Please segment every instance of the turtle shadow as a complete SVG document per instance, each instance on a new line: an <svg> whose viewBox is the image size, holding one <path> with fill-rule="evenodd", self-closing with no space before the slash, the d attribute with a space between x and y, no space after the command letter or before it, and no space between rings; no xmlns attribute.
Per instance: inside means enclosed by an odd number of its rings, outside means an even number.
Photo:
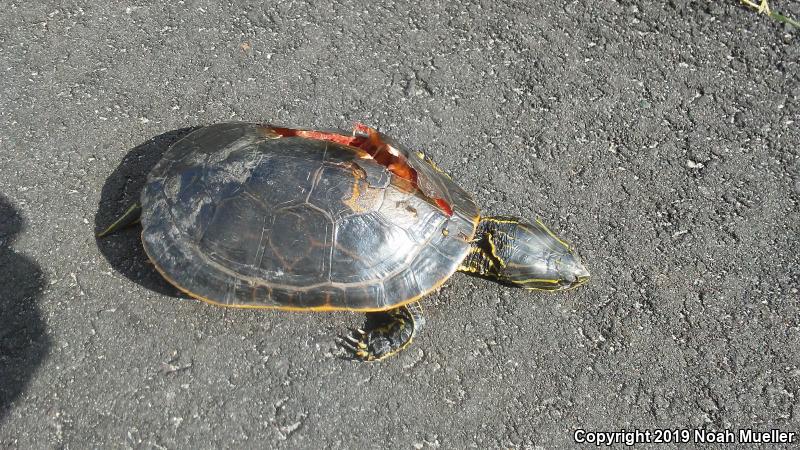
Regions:
<svg viewBox="0 0 800 450"><path fill-rule="evenodd" d="M46 356L51 345L38 305L45 283L45 278L39 265L33 260L13 250L11 246L16 235L23 230L24 222L9 200L0 193L0 274L0 353L0 424L4 420L13 403L25 389L29 381Z"/></svg>
<svg viewBox="0 0 800 450"><path fill-rule="evenodd" d="M133 203L138 202L148 174L172 144L201 126L173 130L154 137L131 149L111 175L107 178L101 192L101 197L95 217L95 235L102 231L123 214ZM130 280L154 292L171 297L187 297L165 280L153 267L145 253L140 239L141 227L137 224L103 237L96 237L96 243L101 253L115 270Z"/></svg>

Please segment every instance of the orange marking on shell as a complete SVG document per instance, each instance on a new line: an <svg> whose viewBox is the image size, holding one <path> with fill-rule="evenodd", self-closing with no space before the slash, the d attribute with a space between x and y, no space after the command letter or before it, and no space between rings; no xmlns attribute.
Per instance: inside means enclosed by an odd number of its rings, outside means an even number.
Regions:
<svg viewBox="0 0 800 450"><path fill-rule="evenodd" d="M353 131L355 135L355 133L368 134L371 130L374 131L373 129L368 126L364 124L359 122L355 122Z"/></svg>
<svg viewBox="0 0 800 450"><path fill-rule="evenodd" d="M353 171L354 181L352 189L351 197L343 202L354 212L361 212L359 207L358 200L360 193L359 185L360 181L364 176L360 169L354 169Z"/></svg>
<svg viewBox="0 0 800 450"><path fill-rule="evenodd" d="M309 139L327 141L355 147L360 147L365 140L365 138L361 136L348 136L337 133L317 131L315 130L305 130L276 127L271 129L282 137L301 137Z"/></svg>
<svg viewBox="0 0 800 450"><path fill-rule="evenodd" d="M437 205L449 216L453 216L453 211L449 204L443 199L439 198L435 198L434 200Z"/></svg>
<svg viewBox="0 0 800 450"><path fill-rule="evenodd" d="M419 189L417 172L410 166L406 157L399 151L384 141L378 131L364 124L358 122L354 125L352 137L337 133L276 127L269 129L281 137L302 137L308 139L328 141L352 147L367 153L359 154L360 159L373 159L401 179L409 181L415 189ZM432 198L436 205L450 217L453 213L452 206L442 198ZM359 178L357 175L353 190L353 195L345 203L355 210L355 202L359 194L358 186Z"/></svg>
<svg viewBox="0 0 800 450"><path fill-rule="evenodd" d="M270 139L274 139L282 137L275 129L264 125L260 125L258 126L257 127L257 131L263 136Z"/></svg>

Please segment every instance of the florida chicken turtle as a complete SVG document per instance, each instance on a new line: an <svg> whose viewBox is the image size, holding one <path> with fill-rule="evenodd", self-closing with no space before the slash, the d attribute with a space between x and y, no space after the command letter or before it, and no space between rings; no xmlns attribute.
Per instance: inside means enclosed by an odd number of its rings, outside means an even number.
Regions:
<svg viewBox="0 0 800 450"><path fill-rule="evenodd" d="M273 308L297 311L342 311L383 312L381 321L340 341L355 358L369 361L382 359L408 346L425 322L419 300L460 271L527 289L558 291L576 288L590 278L574 249L540 222L504 216L482 216L475 200L424 154L408 150L372 128L357 124L352 133L286 128L254 123L221 123L200 128L173 144L150 172L139 201L101 235L141 220L144 250L161 276L188 295L214 305L244 308Z"/></svg>

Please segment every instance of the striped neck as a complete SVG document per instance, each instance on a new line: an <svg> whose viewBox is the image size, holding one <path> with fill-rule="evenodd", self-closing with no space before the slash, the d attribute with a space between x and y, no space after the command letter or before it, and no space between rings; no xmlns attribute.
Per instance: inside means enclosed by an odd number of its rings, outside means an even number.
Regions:
<svg viewBox="0 0 800 450"><path fill-rule="evenodd" d="M500 216L482 217L477 227L470 251L458 269L459 271L501 281L500 276L510 253L513 243L514 230L520 222L519 218Z"/></svg>

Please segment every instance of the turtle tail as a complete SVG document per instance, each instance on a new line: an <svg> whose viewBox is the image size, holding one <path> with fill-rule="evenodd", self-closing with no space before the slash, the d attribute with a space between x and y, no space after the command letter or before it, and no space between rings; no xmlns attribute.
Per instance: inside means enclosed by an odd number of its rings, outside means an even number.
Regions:
<svg viewBox="0 0 800 450"><path fill-rule="evenodd" d="M121 217L120 217L113 223L97 235L97 237L104 237L121 229L127 227L140 221L141 212L142 210L141 205L137 202L130 206Z"/></svg>

